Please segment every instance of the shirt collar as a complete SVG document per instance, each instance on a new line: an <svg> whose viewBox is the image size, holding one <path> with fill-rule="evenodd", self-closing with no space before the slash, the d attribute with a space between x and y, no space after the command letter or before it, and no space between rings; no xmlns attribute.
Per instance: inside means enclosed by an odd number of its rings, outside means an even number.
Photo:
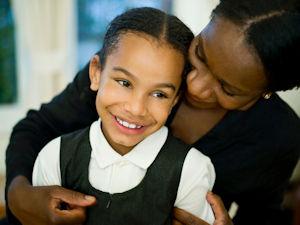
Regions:
<svg viewBox="0 0 300 225"><path fill-rule="evenodd" d="M123 156L116 152L110 145L103 134L101 127L101 120L99 119L92 124L90 130L90 141L92 149L92 153L91 157L95 160L100 168L104 168L120 161L129 161L137 166L142 168L146 170L152 163L155 159L160 150L165 142L167 138L168 132L168 128L164 126L146 138L135 146L130 152Z"/></svg>

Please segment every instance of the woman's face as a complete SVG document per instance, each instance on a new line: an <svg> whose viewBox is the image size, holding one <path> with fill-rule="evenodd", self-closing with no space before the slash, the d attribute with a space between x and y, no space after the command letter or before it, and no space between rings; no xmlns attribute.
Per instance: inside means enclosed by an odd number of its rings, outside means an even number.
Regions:
<svg viewBox="0 0 300 225"><path fill-rule="evenodd" d="M190 48L190 59L194 68L189 74L187 78L187 83L188 89L186 93L186 99L191 105L197 108L216 108L221 107L230 110L246 110L254 104L260 97L265 90L267 85L267 81L262 64L251 48L246 43L244 39L243 31L236 25L225 19L215 17L197 37L193 41Z"/></svg>

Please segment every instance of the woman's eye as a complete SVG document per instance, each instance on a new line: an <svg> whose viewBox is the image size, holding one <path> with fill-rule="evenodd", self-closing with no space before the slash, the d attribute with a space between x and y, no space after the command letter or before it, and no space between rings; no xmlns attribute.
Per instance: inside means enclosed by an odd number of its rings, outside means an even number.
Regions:
<svg viewBox="0 0 300 225"><path fill-rule="evenodd" d="M225 89L223 84L221 84L221 88L223 92L227 95L231 97L234 97L236 95L234 94L229 92Z"/></svg>
<svg viewBox="0 0 300 225"><path fill-rule="evenodd" d="M198 59L205 63L205 60L201 53L200 47L198 44L195 48L195 54Z"/></svg>
<svg viewBox="0 0 300 225"><path fill-rule="evenodd" d="M130 87L131 85L129 81L125 80L116 80L120 85L126 87Z"/></svg>
<svg viewBox="0 0 300 225"><path fill-rule="evenodd" d="M155 92L154 94L153 92L153 96L157 98L167 98L167 95L165 93L159 92Z"/></svg>

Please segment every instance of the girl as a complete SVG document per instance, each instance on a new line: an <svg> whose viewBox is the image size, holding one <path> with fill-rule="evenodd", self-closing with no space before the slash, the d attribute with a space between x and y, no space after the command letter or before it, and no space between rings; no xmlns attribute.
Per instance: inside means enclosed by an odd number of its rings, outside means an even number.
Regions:
<svg viewBox="0 0 300 225"><path fill-rule="evenodd" d="M188 66L187 59L188 48L193 36L190 30L179 20L156 9L148 8L137 8L126 12L112 21L105 36L103 47L99 55L92 58L89 71L92 91L97 91L96 108L100 119L87 128L55 139L45 146L37 158L33 173L33 184L41 186L48 185L60 185L96 197L98 203L87 209L87 219L85 224L128 224L132 225L153 224L172 224L172 211L174 206L184 209L210 223L214 222L214 216L209 204L205 198L207 191L211 190L213 185L215 176L213 167L209 159L197 150L169 135L167 128L163 126L179 97L180 84ZM67 209L72 209L72 205L67 205Z"/></svg>

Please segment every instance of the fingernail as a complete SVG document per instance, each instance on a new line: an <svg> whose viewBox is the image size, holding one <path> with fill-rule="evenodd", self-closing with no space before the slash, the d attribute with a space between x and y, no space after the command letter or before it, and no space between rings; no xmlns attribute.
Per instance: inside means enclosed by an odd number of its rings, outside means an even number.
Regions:
<svg viewBox="0 0 300 225"><path fill-rule="evenodd" d="M91 196L85 195L85 199L89 201L95 201L95 197Z"/></svg>

